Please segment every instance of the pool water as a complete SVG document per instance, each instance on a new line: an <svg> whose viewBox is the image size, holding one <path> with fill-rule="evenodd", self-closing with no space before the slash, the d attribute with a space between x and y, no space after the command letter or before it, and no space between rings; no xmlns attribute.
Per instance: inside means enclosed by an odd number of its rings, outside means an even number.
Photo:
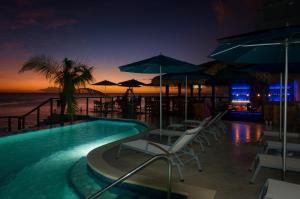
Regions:
<svg viewBox="0 0 300 199"><path fill-rule="evenodd" d="M67 177L68 171L74 163L93 149L102 145L131 136L136 135L147 128L143 125L138 123L134 123L119 121L101 120L93 121L61 127L30 132L22 134L5 137L0 138L0 199L8 199L12 198L17 199L26 198L38 199L49 198L78 199L76 194L68 184L68 179Z"/></svg>

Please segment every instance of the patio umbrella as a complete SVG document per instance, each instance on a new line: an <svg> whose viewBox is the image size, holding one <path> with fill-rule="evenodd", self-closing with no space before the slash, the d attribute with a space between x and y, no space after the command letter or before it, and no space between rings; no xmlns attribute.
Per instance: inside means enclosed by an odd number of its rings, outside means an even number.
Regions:
<svg viewBox="0 0 300 199"><path fill-rule="evenodd" d="M129 87L127 88L130 89L132 92L133 94L133 87L140 87L144 85L146 85L146 84L137 80L133 79L125 81L118 83L119 86Z"/></svg>
<svg viewBox="0 0 300 199"><path fill-rule="evenodd" d="M204 80L209 80L213 77L210 75L206 74L201 70L199 70L197 71L182 73L169 73L162 75L162 81L184 81L185 83L185 120L187 120L187 116L188 108L187 103L188 105L187 94L187 88L188 82L193 82L191 83L200 82ZM157 77L154 77L152 82L156 81Z"/></svg>
<svg viewBox="0 0 300 199"><path fill-rule="evenodd" d="M106 86L114 86L118 84L115 83L107 80L103 80L103 81L98 82L91 85L95 85L104 86L105 88L105 94L106 92Z"/></svg>
<svg viewBox="0 0 300 199"><path fill-rule="evenodd" d="M114 86L118 84L115 83L107 80L103 80L103 81L98 82L91 85L104 86L105 87L104 96L106 96L106 86ZM106 102L106 98L104 98L104 104Z"/></svg>
<svg viewBox="0 0 300 199"><path fill-rule="evenodd" d="M285 75L284 82L284 111L283 134L283 163L282 167L283 171L283 178L285 178L286 168L286 143L287 121L287 97L288 75L289 63L300 63L300 26L295 26L293 27L286 27L280 28L247 33L242 35L225 38L219 40L219 45L216 49L210 56L212 58L225 61L232 63L264 64L272 64L285 63L284 71ZM293 68L294 71L297 68Z"/></svg>
<svg viewBox="0 0 300 199"><path fill-rule="evenodd" d="M118 83L119 86L129 87L130 88L135 87L139 87L145 85L146 85L146 84L137 80L133 79L132 79L130 80L129 80Z"/></svg>
<svg viewBox="0 0 300 199"><path fill-rule="evenodd" d="M154 57L153 57L140 61L129 64L122 66L119 67L120 70L124 72L142 73L153 74L160 74L160 131L162 128L162 74L165 73L174 73L189 72L199 70L200 68L199 66L182 61L169 57L163 55L159 55Z"/></svg>

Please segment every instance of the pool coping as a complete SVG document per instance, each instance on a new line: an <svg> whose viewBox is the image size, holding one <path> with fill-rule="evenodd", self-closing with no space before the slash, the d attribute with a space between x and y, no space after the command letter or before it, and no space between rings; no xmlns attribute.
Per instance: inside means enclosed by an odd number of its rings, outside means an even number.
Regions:
<svg viewBox="0 0 300 199"><path fill-rule="evenodd" d="M5 134L0 134L0 138L5 137L20 135L28 133L42 130L51 129L73 125L89 122L100 120L115 121L119 121L132 123L136 123L142 125L147 128L148 128L148 124L144 122L137 120L132 119L114 118L97 117L89 116L87 119L83 120L78 120L71 122L65 122L63 125L59 124L46 125L38 127L32 127L17 131L9 132L3 133Z"/></svg>
<svg viewBox="0 0 300 199"><path fill-rule="evenodd" d="M87 163L90 169L91 169L98 174L113 180L117 179L125 173L116 168L111 166L103 157L105 152L110 149L119 145L120 143L139 138L143 136L147 132L141 132L140 134L135 136L107 144L100 147L94 149L87 154ZM216 190L200 187L192 185L188 185L181 182L177 182L173 181L172 184L172 192L186 196L189 199L200 199L198 198L207 199L213 199L216 194ZM162 191L166 191L166 184L152 177L146 176L139 173L129 178L126 182L134 185L143 186L154 189Z"/></svg>

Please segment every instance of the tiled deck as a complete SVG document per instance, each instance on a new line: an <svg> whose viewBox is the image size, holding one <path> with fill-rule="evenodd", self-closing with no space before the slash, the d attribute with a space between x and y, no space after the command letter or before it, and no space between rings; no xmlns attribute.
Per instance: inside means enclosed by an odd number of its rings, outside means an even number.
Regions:
<svg viewBox="0 0 300 199"><path fill-rule="evenodd" d="M230 131L225 135L216 143L211 139L212 143L212 147L206 147L206 152L200 152L199 147L195 147L199 156L203 168L203 172L198 172L194 163L192 162L183 168L183 174L185 179L184 184L205 188L212 190L216 190L216 199L252 199L257 197L262 186L265 180L269 177L277 179L281 179L281 173L279 170L261 169L256 180L255 184L249 184L249 179L251 175L248 169L256 153L260 150L256 141L260 136L263 129L262 125L251 123L227 122ZM130 150L123 150L121 154L121 158L117 159L115 157L118 147L113 147L104 152L103 157L107 164L123 173L127 172L151 156L140 153ZM152 166L142 171L142 175L150 177L156 176L163 181L165 181L166 175L166 167L164 162L157 162ZM287 175L287 181L300 184L300 173L288 172ZM175 182L179 182L176 171L174 168L173 177ZM102 165L96 165L100 170ZM151 137L155 140L157 138Z"/></svg>

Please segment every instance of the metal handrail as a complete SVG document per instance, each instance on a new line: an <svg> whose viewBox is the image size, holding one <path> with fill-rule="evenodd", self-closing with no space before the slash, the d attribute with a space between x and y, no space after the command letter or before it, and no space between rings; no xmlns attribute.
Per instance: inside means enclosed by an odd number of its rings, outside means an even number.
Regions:
<svg viewBox="0 0 300 199"><path fill-rule="evenodd" d="M168 165L168 182L167 199L170 199L171 195L171 185L172 169L172 165L170 157L166 155L157 155L153 157L141 164L137 167L126 174L122 176L109 185L93 194L86 199L95 199L97 198L110 189L115 186L127 179L138 172L139 171L150 165L152 163L158 160L163 159L167 161Z"/></svg>

